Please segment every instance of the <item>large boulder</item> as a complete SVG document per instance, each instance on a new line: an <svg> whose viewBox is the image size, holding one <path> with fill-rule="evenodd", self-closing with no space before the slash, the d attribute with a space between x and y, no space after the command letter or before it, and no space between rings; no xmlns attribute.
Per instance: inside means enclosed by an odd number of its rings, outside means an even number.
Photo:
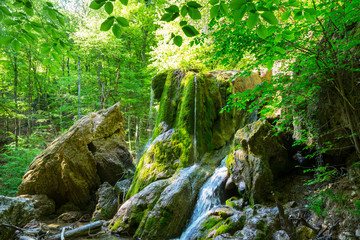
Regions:
<svg viewBox="0 0 360 240"><path fill-rule="evenodd" d="M236 132L235 139L235 150L233 154L231 154L227 161L228 168L233 180L238 187L240 192L245 190L251 202L252 203L264 201L271 191L274 179L291 170L291 165L288 159L287 142L285 137L280 134L276 134L271 124L266 120L260 120L250 124Z"/></svg>
<svg viewBox="0 0 360 240"><path fill-rule="evenodd" d="M55 201L58 207L68 202L70 202L80 207L86 206L90 199L94 198L94 194L101 183L106 181L112 184L129 174L132 174L135 169L125 143L123 126L124 122L119 103L107 109L89 114L79 120L65 133L60 136L55 140L38 156L33 161L24 177L18 191L18 195L26 194L33 195L44 194Z"/></svg>
<svg viewBox="0 0 360 240"><path fill-rule="evenodd" d="M176 173L172 178L165 180L159 180L147 186L143 190L136 194L123 204L111 222L110 227L113 233L127 233L143 239L168 239L178 237L185 226L187 219L191 216L193 208L195 204L197 193L209 174L203 168L198 165L183 169Z"/></svg>
<svg viewBox="0 0 360 240"><path fill-rule="evenodd" d="M0 196L0 240L7 240L12 239L15 232L15 228L5 226L6 224L15 226L19 227L23 227L27 223L34 217L34 205L30 200L19 198Z"/></svg>

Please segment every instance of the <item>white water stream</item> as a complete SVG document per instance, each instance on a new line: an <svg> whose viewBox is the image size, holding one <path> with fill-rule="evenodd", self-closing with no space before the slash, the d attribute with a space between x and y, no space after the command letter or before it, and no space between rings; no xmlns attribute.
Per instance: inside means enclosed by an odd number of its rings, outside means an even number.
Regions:
<svg viewBox="0 0 360 240"><path fill-rule="evenodd" d="M194 94L194 162L196 162L197 156L197 145L196 132L196 128L197 112L197 75L195 75L194 80L195 93Z"/></svg>
<svg viewBox="0 0 360 240"><path fill-rule="evenodd" d="M215 170L213 174L202 187L199 193L199 195L194 211L187 228L181 235L180 240L186 240L193 239L198 231L200 226L203 221L208 215L214 207L221 205L220 195L221 191L221 187L226 179L227 173L227 169L225 165L226 156L222 162L220 166Z"/></svg>

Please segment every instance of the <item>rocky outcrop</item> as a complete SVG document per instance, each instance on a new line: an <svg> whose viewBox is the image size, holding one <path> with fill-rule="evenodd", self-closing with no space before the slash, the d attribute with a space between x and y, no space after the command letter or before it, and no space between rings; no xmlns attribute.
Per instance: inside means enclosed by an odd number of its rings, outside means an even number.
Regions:
<svg viewBox="0 0 360 240"><path fill-rule="evenodd" d="M29 221L34 217L34 207L33 203L29 200L20 198L14 198L10 197L0 196L0 240L7 240L12 239L15 232L15 229L12 227L8 227L1 224L8 224L19 227L22 227Z"/></svg>
<svg viewBox="0 0 360 240"><path fill-rule="evenodd" d="M191 215L196 199L197 193L208 175L206 171L202 169L198 164L181 170L171 178L166 180L159 180L147 186L143 190L136 194L123 204L111 222L110 227L112 232L121 233L127 233L143 239L168 239L176 237L180 235L182 230L185 226L187 220Z"/></svg>
<svg viewBox="0 0 360 240"><path fill-rule="evenodd" d="M235 138L235 152L231 154L227 161L227 165L232 178L240 192L246 192L251 202L253 203L265 200L272 189L273 180L291 169L288 159L288 152L286 146L286 139L280 134L275 135L273 128L267 120L259 120L237 131Z"/></svg>
<svg viewBox="0 0 360 240"><path fill-rule="evenodd" d="M92 198L100 183L107 181L111 184L115 184L117 180L121 179L127 174L132 174L134 168L124 140L124 132L123 127L124 121L121 113L119 103L107 109L89 114L79 120L65 133L60 136L32 162L27 173L24 175L23 180L19 188L18 195L26 194L31 195L43 194L54 200L58 207L68 202L73 203L82 208Z"/></svg>

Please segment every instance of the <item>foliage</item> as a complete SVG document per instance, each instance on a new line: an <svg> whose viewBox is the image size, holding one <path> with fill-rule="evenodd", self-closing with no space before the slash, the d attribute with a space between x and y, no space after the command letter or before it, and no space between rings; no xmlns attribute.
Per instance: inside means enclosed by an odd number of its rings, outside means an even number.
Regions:
<svg viewBox="0 0 360 240"><path fill-rule="evenodd" d="M0 154L1 159L0 168L0 195L12 196L16 196L17 190L21 182L22 178L26 171L29 165L35 157L37 155L42 151L37 148L26 148L20 147L16 149L12 145L8 145L3 147L6 150Z"/></svg>

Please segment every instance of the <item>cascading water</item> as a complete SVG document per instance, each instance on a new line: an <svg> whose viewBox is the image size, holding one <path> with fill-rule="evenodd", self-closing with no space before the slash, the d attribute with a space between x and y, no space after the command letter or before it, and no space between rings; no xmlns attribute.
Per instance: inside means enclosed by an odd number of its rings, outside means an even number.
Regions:
<svg viewBox="0 0 360 240"><path fill-rule="evenodd" d="M196 127L197 111L197 106L196 108L197 104L197 75L195 75L194 80L195 93L194 94L194 160L196 163L197 153L197 146L196 131Z"/></svg>
<svg viewBox="0 0 360 240"><path fill-rule="evenodd" d="M198 199L194 211L187 228L183 233L180 238L182 240L187 240L195 238L200 226L203 221L209 214L214 207L221 205L220 197L221 189L222 185L226 179L227 173L227 169L225 165L226 157L225 157L222 162L220 166L215 170L213 174L202 187L200 191Z"/></svg>

